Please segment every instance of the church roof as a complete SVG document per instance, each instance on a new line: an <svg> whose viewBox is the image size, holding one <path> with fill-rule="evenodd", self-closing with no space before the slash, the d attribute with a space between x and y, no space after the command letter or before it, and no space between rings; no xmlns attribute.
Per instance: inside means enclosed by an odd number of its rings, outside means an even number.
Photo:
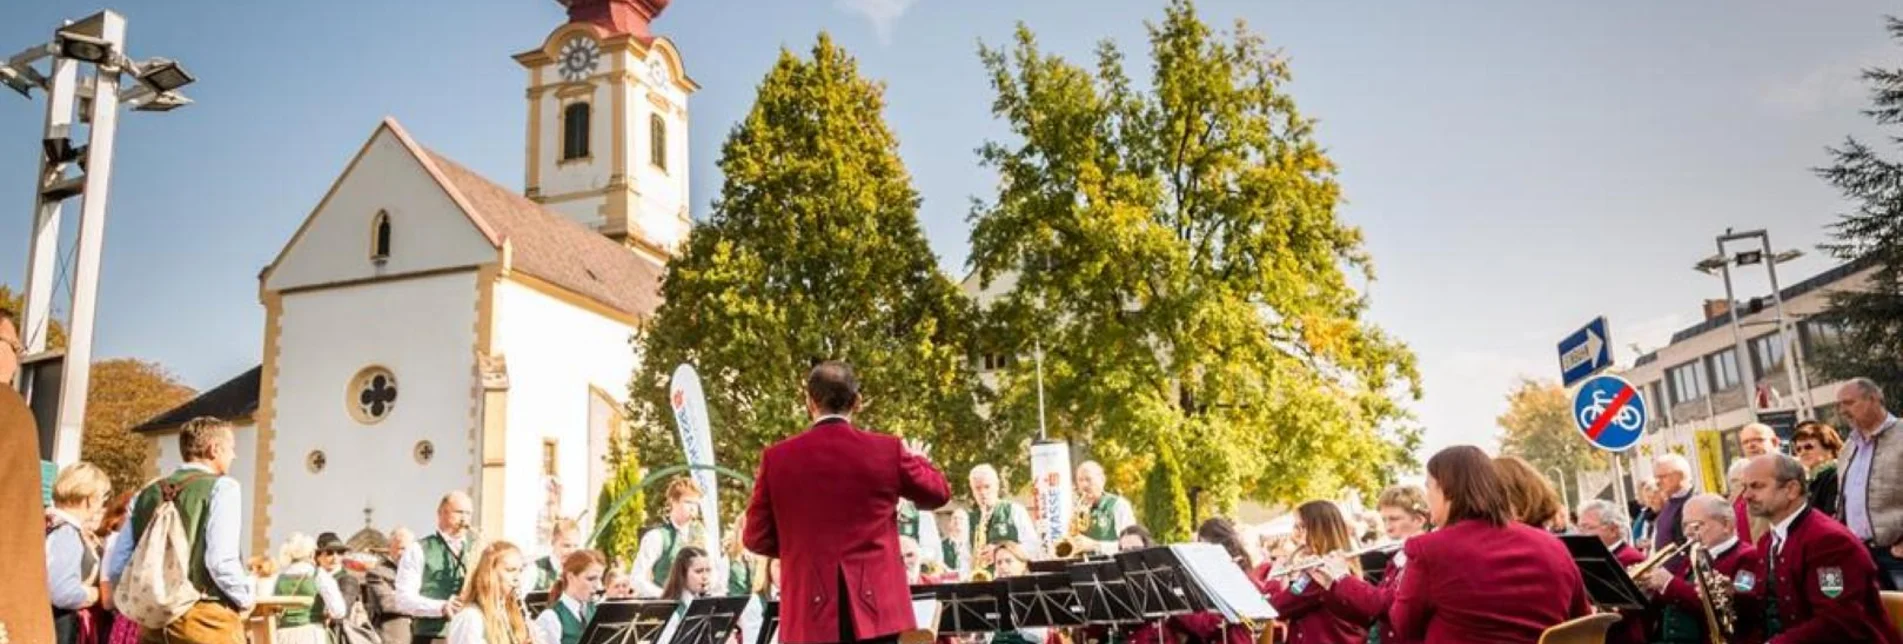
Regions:
<svg viewBox="0 0 1903 644"><path fill-rule="evenodd" d="M230 380L202 393L194 399L156 416L130 430L136 433L162 432L175 429L192 419L205 416L237 421L251 418L259 405L262 365L251 369Z"/></svg>
<svg viewBox="0 0 1903 644"><path fill-rule="evenodd" d="M512 268L575 292L618 311L645 318L659 306L662 267L584 225L497 184L433 151L419 149L421 156L437 167L447 189L460 196L470 215L510 246Z"/></svg>

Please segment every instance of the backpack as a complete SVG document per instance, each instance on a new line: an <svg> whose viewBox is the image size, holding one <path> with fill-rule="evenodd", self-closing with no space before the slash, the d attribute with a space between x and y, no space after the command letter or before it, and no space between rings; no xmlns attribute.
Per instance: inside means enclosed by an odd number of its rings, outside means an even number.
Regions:
<svg viewBox="0 0 1903 644"><path fill-rule="evenodd" d="M175 503L177 496L186 486L207 475L188 475L174 484L162 480L154 483L160 494L160 500L148 522L114 591L114 602L120 613L147 629L160 630L177 620L201 599L201 594L189 579L191 547Z"/></svg>

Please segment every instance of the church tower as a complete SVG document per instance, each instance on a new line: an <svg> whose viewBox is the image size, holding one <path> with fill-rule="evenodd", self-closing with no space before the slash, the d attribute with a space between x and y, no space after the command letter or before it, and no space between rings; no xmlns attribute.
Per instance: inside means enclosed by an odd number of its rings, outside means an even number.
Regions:
<svg viewBox="0 0 1903 644"><path fill-rule="evenodd" d="M570 20L553 31L540 47L513 57L528 71L525 196L590 227L658 263L665 263L684 243L690 227L687 99L698 87L685 73L678 50L668 39L653 35L648 24L666 8L670 0L562 0Z"/></svg>

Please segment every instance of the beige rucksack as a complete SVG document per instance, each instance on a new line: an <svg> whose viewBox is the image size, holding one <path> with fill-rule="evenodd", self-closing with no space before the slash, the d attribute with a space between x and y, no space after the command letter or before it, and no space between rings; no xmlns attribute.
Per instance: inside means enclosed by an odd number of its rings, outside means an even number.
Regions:
<svg viewBox="0 0 1903 644"><path fill-rule="evenodd" d="M173 484L162 480L154 483L160 492L160 499L149 520L114 591L114 604L120 612L146 629L163 629L178 619L201 599L201 593L189 582L191 547L175 503L176 497L186 486L207 475L191 475Z"/></svg>

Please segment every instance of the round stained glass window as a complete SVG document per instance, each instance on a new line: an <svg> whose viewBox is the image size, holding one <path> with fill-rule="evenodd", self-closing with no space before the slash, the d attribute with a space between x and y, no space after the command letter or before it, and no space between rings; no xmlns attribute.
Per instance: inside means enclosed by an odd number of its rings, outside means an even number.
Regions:
<svg viewBox="0 0 1903 644"><path fill-rule="evenodd" d="M364 424L374 424L380 422L392 414L398 400L398 386L394 376L387 368L372 366L363 369L353 378L348 389L346 404L353 418Z"/></svg>

